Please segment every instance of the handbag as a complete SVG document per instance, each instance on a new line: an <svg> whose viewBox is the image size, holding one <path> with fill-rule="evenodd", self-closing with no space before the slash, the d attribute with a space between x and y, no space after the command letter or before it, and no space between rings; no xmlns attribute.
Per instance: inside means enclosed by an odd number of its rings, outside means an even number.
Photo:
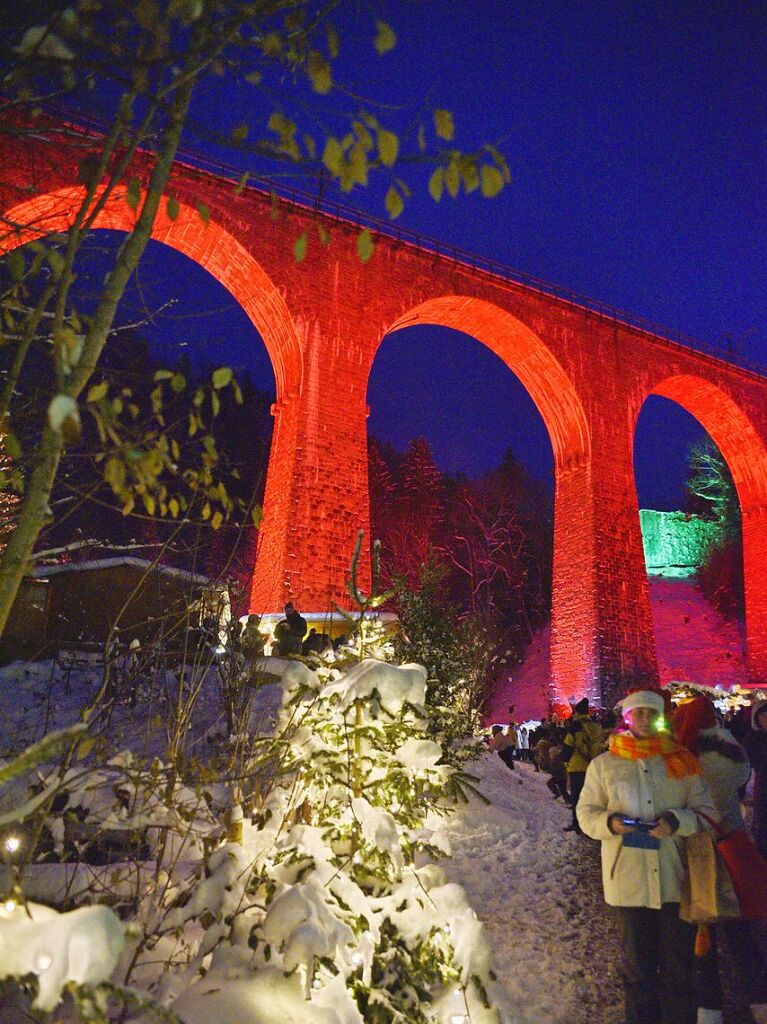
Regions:
<svg viewBox="0 0 767 1024"><path fill-rule="evenodd" d="M721 856L713 833L707 830L701 830L684 838L685 865L680 902L680 919L696 924L708 924L741 917L740 904L730 875Z"/></svg>
<svg viewBox="0 0 767 1024"><path fill-rule="evenodd" d="M717 836L716 845L717 851L729 874L740 906L741 916L748 920L767 920L767 861L759 852L749 835L741 828L725 834L721 827L706 815L700 814L711 825Z"/></svg>

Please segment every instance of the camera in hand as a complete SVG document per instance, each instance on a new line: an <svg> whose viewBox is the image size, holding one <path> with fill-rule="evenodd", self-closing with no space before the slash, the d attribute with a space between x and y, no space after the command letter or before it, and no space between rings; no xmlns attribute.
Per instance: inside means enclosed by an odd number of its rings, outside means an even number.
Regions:
<svg viewBox="0 0 767 1024"><path fill-rule="evenodd" d="M658 850L660 846L660 840L650 835L650 831L658 824L657 820L648 822L638 819L622 816L621 820L624 825L631 827L635 830L622 836L622 842L624 847L636 848L646 850Z"/></svg>

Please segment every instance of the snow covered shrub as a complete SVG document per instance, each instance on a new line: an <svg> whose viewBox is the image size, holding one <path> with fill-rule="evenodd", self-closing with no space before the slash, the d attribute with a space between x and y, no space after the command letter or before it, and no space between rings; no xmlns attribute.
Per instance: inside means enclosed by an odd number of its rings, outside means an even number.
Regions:
<svg viewBox="0 0 767 1024"><path fill-rule="evenodd" d="M56 767L36 772L39 794L21 806L56 809L42 816L51 838L44 865L59 908L100 901L120 911L126 943L110 982L88 976L93 985L70 985L71 1005L63 1012L99 1024L137 1014L133 1021L180 1020L187 1024L233 1021L250 1024L496 1024L489 950L480 926L461 888L448 882L433 860L449 851L440 825L467 781L430 732L426 670L415 663L398 666L369 658L356 662L352 646L338 655L328 654L314 671L301 659L291 662L282 676L274 731L239 721L235 738L193 726L193 714L205 708L205 688L191 675L167 690L168 721L151 727L168 741L161 754L108 753L113 737L72 733L78 746ZM141 696L134 707L118 707L108 721L124 740L123 724L144 711ZM385 652L390 640L364 620L363 649Z"/></svg>
<svg viewBox="0 0 767 1024"><path fill-rule="evenodd" d="M57 1006L67 985L99 984L108 980L116 966L123 947L123 930L118 917L108 908L100 906L85 907L62 915L49 907L31 903L23 905L8 899L0 909L0 978L34 976L37 980L37 991L32 1004L33 1008L50 1012Z"/></svg>
<svg viewBox="0 0 767 1024"><path fill-rule="evenodd" d="M284 679L285 701L277 729L283 747L281 784L272 792L257 821L264 828L274 830L275 842L262 859L238 933L246 942L254 966L278 968L300 980L295 997L309 1000L310 1007L295 1007L297 1020L326 1020L311 1008L336 1009L334 1020L348 1024L471 1020L476 1024L498 1020L485 991L490 981L489 952L479 925L459 886L445 884L441 871L426 861L450 851L439 829L441 815L447 813L446 793L457 783L455 770L442 762L442 747L428 737L425 705L426 671L419 665L393 666L367 658L342 676L324 683L300 662L290 667Z"/></svg>

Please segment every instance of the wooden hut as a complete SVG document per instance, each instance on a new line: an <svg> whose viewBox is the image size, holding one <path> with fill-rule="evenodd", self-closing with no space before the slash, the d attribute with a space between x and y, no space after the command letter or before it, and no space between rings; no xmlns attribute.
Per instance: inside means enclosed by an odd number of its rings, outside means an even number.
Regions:
<svg viewBox="0 0 767 1024"><path fill-rule="evenodd" d="M221 589L204 576L133 557L116 557L39 567L23 581L0 646L0 656L6 661L15 658L29 659L50 656L62 648L94 650L104 646L116 626L123 641L139 640L142 645L161 639L171 647L180 647L185 627L199 627L201 617L222 604Z"/></svg>

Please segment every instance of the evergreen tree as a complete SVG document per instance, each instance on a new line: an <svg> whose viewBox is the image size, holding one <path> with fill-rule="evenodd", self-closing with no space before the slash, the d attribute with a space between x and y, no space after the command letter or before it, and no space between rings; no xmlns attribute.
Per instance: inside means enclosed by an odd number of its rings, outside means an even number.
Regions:
<svg viewBox="0 0 767 1024"><path fill-rule="evenodd" d="M442 475L435 465L431 451L425 438L417 437L410 442L399 466L398 485L401 497L400 505L402 509L416 514L432 527L436 526L443 516L443 496Z"/></svg>
<svg viewBox="0 0 767 1024"><path fill-rule="evenodd" d="M380 444L376 439L370 438L368 445L368 472L370 507L371 537L382 541L384 547L386 539L385 535L392 516L394 500L394 481Z"/></svg>
<svg viewBox="0 0 767 1024"><path fill-rule="evenodd" d="M398 466L395 497L389 539L392 578L396 576L404 577L410 586L416 586L422 564L428 559L431 550L441 541L441 529L444 519L444 498L442 476L435 464L427 442L422 436L411 441Z"/></svg>

